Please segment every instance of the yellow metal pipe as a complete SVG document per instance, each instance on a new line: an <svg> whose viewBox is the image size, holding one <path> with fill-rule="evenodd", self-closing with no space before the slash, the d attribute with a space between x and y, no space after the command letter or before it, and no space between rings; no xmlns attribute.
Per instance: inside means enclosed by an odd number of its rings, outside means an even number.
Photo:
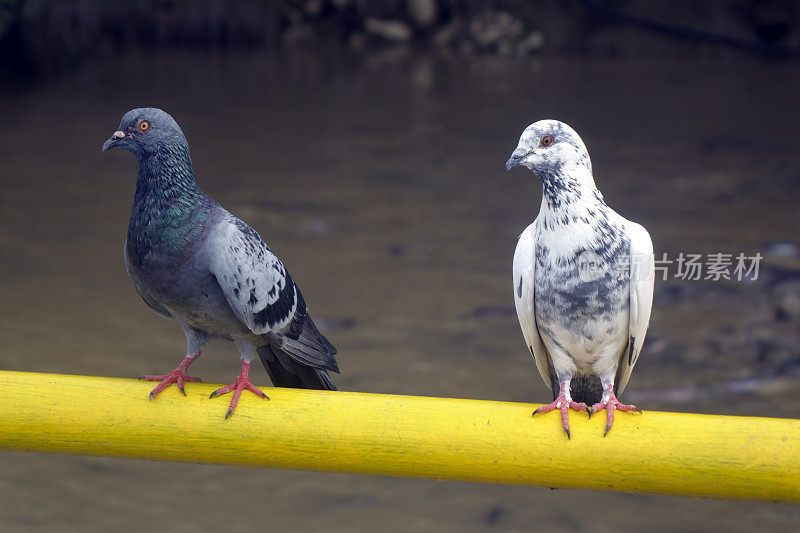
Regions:
<svg viewBox="0 0 800 533"><path fill-rule="evenodd" d="M604 412L590 420L584 413L571 413L572 439L567 441L555 412L531 418L535 405L492 401L265 388L269 401L245 393L234 415L226 421L227 397L208 399L218 385L187 383L185 398L173 385L151 402L147 395L154 384L125 379L12 372L0 372L0 448L20 450L189 462L246 465L572 488L791 502L800 503L800 420L703 415L646 411L643 415L618 413L612 431L603 438Z"/></svg>

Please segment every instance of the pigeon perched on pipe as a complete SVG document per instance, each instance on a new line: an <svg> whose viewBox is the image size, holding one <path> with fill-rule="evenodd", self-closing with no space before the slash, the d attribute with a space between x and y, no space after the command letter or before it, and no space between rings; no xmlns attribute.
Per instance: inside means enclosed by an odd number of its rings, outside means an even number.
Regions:
<svg viewBox="0 0 800 533"><path fill-rule="evenodd" d="M564 430L569 438L569 409L589 412L589 416L603 409L607 411L606 435L613 425L615 410L642 412L632 405L622 404L618 399L625 387L642 348L651 313L654 278L653 246L648 232L640 225L625 219L609 207L594 182L591 163L586 147L576 132L566 124L553 120L541 120L526 128L505 167L507 172L517 166L527 167L542 181L543 197L538 217L521 234L514 254L513 275L515 306L525 341L541 376L553 393L553 403L535 410L533 415L559 409Z"/></svg>
<svg viewBox="0 0 800 533"><path fill-rule="evenodd" d="M234 341L241 357L242 369L236 381L212 393L212 397L234 392L225 419L233 414L243 390L248 390L262 398L269 398L249 381L250 362L259 356L275 386L336 390L327 371L339 372L335 356L337 350L318 330L310 317L300 290L281 262L271 251L255 230L231 214L203 192L196 184L186 137L172 117L159 108L132 109L123 116L118 130L103 144L102 151L121 147L136 156L139 166L136 189L124 252L125 265L135 287L145 303L161 316L175 319L187 337L187 355L173 372L161 375L146 375L143 379L160 382L149 395L151 400L173 382L185 396L184 382L200 381L187 375L187 369L201 354L209 337Z"/></svg>

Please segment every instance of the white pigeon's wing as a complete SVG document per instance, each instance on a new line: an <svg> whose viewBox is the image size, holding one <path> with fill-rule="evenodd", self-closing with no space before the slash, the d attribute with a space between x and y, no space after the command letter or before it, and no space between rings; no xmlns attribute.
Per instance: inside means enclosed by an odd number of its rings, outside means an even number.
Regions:
<svg viewBox="0 0 800 533"><path fill-rule="evenodd" d="M235 315L255 334L262 335L284 329L291 321L298 303L298 292L294 283L281 262L272 252L256 232L250 226L231 216L223 220L215 229L211 245L214 250L209 266Z"/></svg>
<svg viewBox="0 0 800 533"><path fill-rule="evenodd" d="M651 313L655 277L653 247L651 239L645 228L635 223L626 222L627 233L630 239L630 304L628 345L621 355L616 378L617 394L621 394L626 386L633 368L637 361L643 345L648 327Z"/></svg>
<svg viewBox="0 0 800 533"><path fill-rule="evenodd" d="M534 297L535 285L536 245L537 240L536 225L535 221L524 230L520 237L515 251L513 263L514 298L517 314L524 338L541 376L548 388L552 390L552 378L551 373L552 363L540 336L536 323L535 314L535 301Z"/></svg>

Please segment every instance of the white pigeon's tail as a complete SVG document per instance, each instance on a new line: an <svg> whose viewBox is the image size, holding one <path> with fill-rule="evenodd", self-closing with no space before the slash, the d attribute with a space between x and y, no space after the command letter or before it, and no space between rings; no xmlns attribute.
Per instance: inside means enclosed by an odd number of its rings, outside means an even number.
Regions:
<svg viewBox="0 0 800 533"><path fill-rule="evenodd" d="M583 402L591 406L601 401L603 391L601 382L599 377L593 374L580 374L572 377L570 384L571 400L578 402ZM558 387L554 387L554 390L558 391ZM554 399L557 395L555 392Z"/></svg>

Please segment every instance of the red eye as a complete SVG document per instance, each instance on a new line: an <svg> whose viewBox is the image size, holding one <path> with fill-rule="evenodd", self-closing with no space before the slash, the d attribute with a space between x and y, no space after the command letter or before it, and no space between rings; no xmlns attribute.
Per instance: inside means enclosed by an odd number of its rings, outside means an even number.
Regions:
<svg viewBox="0 0 800 533"><path fill-rule="evenodd" d="M540 145L541 143L541 146L546 147L551 145L553 141L553 137L551 136L546 136L541 139Z"/></svg>
<svg viewBox="0 0 800 533"><path fill-rule="evenodd" d="M144 121L140 123L139 127L142 131L146 131L150 126L149 122L145 121Z"/></svg>

